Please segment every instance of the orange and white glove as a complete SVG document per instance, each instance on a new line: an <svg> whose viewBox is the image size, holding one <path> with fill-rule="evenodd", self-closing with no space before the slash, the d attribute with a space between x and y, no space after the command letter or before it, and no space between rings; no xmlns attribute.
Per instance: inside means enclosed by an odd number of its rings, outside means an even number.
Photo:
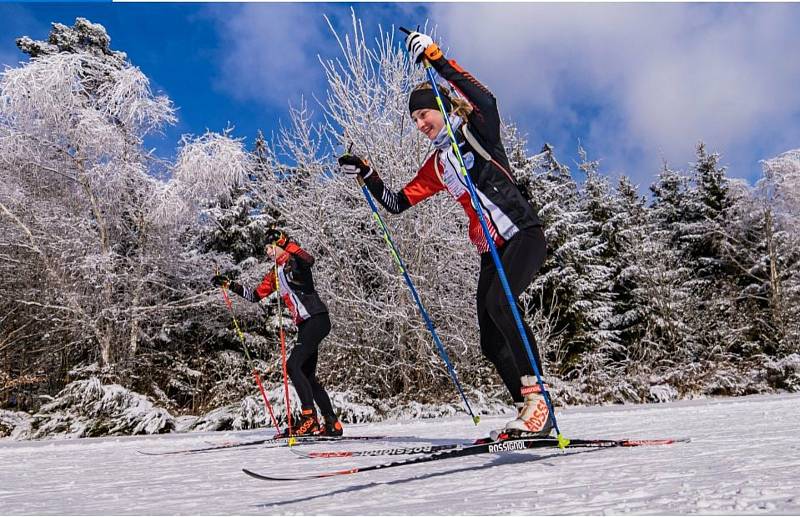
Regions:
<svg viewBox="0 0 800 517"><path fill-rule="evenodd" d="M418 64L424 57L431 61L439 59L442 55L442 52L430 36L419 32L410 32L407 36L405 41L406 47L413 60Z"/></svg>

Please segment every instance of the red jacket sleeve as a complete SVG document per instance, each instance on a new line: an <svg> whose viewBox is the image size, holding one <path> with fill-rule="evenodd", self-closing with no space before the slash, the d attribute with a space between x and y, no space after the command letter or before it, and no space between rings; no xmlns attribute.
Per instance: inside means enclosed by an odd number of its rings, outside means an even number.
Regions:
<svg viewBox="0 0 800 517"><path fill-rule="evenodd" d="M434 152L426 161L417 173L415 177L402 189L402 191L412 206L427 198L432 196L445 188L442 182L436 174L436 162L438 158L438 152Z"/></svg>
<svg viewBox="0 0 800 517"><path fill-rule="evenodd" d="M255 295L258 300L262 299L268 296L275 291L276 287L275 270L271 269L264 277L262 281L255 290Z"/></svg>

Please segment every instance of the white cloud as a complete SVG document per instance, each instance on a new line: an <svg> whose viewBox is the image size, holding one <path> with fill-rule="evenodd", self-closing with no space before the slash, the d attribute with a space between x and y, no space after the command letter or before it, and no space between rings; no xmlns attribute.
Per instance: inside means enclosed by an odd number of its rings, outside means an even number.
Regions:
<svg viewBox="0 0 800 517"><path fill-rule="evenodd" d="M253 100L267 105L285 107L289 101L295 102L303 95L310 96L315 90L323 76L316 56L324 46L329 30L318 7L313 4L245 4L232 11L229 5L214 10L217 14L221 44L220 51L220 73L216 86L241 100Z"/></svg>
<svg viewBox="0 0 800 517"><path fill-rule="evenodd" d="M657 169L661 156L680 166L692 159L694 143L701 138L726 157L753 163L764 156L747 156L759 149L776 154L786 148L775 148L799 136L797 117L800 112L800 30L800 4L739 4L462 4L440 3L431 7L431 17L437 24L451 55L496 92L503 112L517 120L528 119L532 146L544 140L553 141L575 133L585 135L583 144L642 181L645 174L630 169L646 166L648 177ZM563 142L571 153L577 142Z"/></svg>

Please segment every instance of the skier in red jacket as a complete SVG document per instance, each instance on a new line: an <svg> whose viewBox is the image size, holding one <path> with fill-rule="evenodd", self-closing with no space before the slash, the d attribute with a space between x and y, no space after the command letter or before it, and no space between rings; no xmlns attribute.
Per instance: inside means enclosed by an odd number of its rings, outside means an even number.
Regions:
<svg viewBox="0 0 800 517"><path fill-rule="evenodd" d="M294 436L321 434L341 437L343 429L335 414L329 396L317 378L316 373L319 345L332 329L327 308L315 290L311 269L315 259L280 230L271 229L266 237L269 243L266 248L267 254L276 263L254 290L232 281L222 274L211 278L214 285L226 287L235 293L252 302L258 302L280 288L279 294L291 313L298 330L297 341L287 361L287 370L301 402L302 414L293 431ZM315 401L324 417L324 426L320 427L315 410Z"/></svg>
<svg viewBox="0 0 800 517"><path fill-rule="evenodd" d="M407 185L397 193L389 190L374 169L363 158L348 153L339 158L340 171L347 175L361 177L374 197L390 212L398 214L440 192L447 192L462 206L469 220L468 236L480 255L481 265L477 293L477 308L482 352L495 366L518 408L518 417L506 425L506 430L547 437L552 429L552 418L538 384L494 264L490 251L448 135L431 86L426 82L415 87L409 96L409 113L418 130L430 139L435 149ZM413 31L406 39L407 48L415 60L427 59L439 74L460 93L458 98L444 87L440 90L468 172L477 189L482 211L506 272L513 296L517 299L532 281L546 258L546 243L541 221L509 171L510 165L500 136L500 117L494 95L453 60L448 60L429 36ZM532 351L540 368L542 364L532 332L524 325Z"/></svg>

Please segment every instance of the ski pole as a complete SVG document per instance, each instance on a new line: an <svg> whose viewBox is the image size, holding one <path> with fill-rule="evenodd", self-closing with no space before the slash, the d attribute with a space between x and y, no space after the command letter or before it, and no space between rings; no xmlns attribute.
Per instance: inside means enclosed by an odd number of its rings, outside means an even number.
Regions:
<svg viewBox="0 0 800 517"><path fill-rule="evenodd" d="M560 448L564 448L570 442L560 433L550 395L543 382L538 364L533 354L514 298L510 288L506 274L493 239L490 234L475 186L467 171L454 133L452 129L447 111L443 103L434 75L432 66L428 60L423 57L423 64L436 99L438 107L443 116L445 125L453 151L458 160L460 172L464 179L470 193L473 208L478 216L485 238L489 246L496 269L526 351L529 361L532 366L542 393L549 409L557 435ZM401 32L411 34L408 29L400 27Z"/></svg>
<svg viewBox="0 0 800 517"><path fill-rule="evenodd" d="M399 254L387 227L380 215L372 197L362 178L357 176L358 183L372 211L373 217L399 269L402 274L423 318L453 381L475 425L479 423L480 417L474 414L447 353L424 306Z"/></svg>
<svg viewBox="0 0 800 517"><path fill-rule="evenodd" d="M281 347L282 363L282 368L284 384L285 400L287 415L287 421L289 441L289 445L294 445L295 441L292 431L292 422L289 391L288 379L285 334L282 319L282 315L281 294L280 290L281 286L278 272L277 253L275 253L275 270L274 268L276 290L277 308L277 312L279 324L279 331ZM273 244L273 251L277 248Z"/></svg>
<svg viewBox="0 0 800 517"><path fill-rule="evenodd" d="M274 411L268 399L259 374L250 356L245 340L243 332L241 330L234 312L232 302L224 285L220 286L223 298L230 312L236 333L240 340L248 363L251 367L253 376L264 401L267 410L273 424L277 431L280 432L279 425L274 415Z"/></svg>

